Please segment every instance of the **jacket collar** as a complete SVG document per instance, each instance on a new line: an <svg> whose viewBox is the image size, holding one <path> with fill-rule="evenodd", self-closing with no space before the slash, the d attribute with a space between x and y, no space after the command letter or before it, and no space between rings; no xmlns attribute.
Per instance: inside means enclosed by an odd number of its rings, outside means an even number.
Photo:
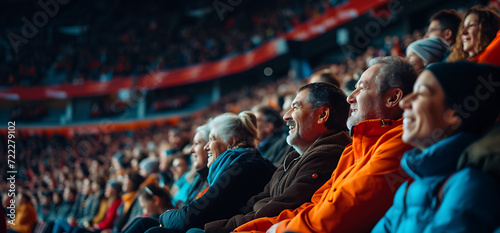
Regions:
<svg viewBox="0 0 500 233"><path fill-rule="evenodd" d="M303 154L308 154L310 150L311 150L318 146L318 145L334 143L338 143L342 140L349 137L345 131L338 131L336 132L330 133L319 137L305 150Z"/></svg>
<svg viewBox="0 0 500 233"><path fill-rule="evenodd" d="M402 118L397 120L385 119L374 119L363 121L353 126L350 132L350 136L354 138L355 134L359 135L360 134L366 137L379 136L380 136L386 132L402 124Z"/></svg>
<svg viewBox="0 0 500 233"><path fill-rule="evenodd" d="M260 153L252 148L236 148L232 149L227 150L217 157L210 167L207 179L209 186L212 186L217 177L221 174L229 167L234 164L243 163L250 160L251 158L260 157Z"/></svg>
<svg viewBox="0 0 500 233"><path fill-rule="evenodd" d="M405 153L401 161L402 168L413 178L421 178L427 176L445 176L450 174L456 170L458 160L463 150L477 138L474 134L460 132L443 139L432 145L422 150L418 148L415 148Z"/></svg>

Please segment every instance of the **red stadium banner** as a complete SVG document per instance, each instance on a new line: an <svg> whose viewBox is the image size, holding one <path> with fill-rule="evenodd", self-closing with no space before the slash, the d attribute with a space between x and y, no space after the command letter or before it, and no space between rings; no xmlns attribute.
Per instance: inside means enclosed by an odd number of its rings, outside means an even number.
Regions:
<svg viewBox="0 0 500 233"><path fill-rule="evenodd" d="M324 14L298 26L292 31L286 35L286 40L307 41L354 19L372 10L385 5L391 1L389 0L359 1L351 0L343 4L330 9Z"/></svg>
<svg viewBox="0 0 500 233"><path fill-rule="evenodd" d="M218 61L168 71L154 72L138 77L137 84L137 89L153 89L178 86L219 78L225 76L242 72L265 62L286 53L286 42L282 39L276 39L265 44L251 51ZM33 100L56 99L64 99L80 97L98 96L116 93L122 89L132 89L133 77L115 77L108 82L88 81L80 85L64 84L47 86L21 87L17 86L4 90L0 90L0 99L15 100Z"/></svg>
<svg viewBox="0 0 500 233"><path fill-rule="evenodd" d="M374 9L379 9L391 1L390 0L360 1L351 0L343 4L327 10L326 13L320 16L298 26L284 36L284 38L278 38L267 43L251 51L218 61L166 71L154 72L138 77L136 89L141 90L145 89L147 90L184 85L199 82L220 78L225 76L242 72L272 59L287 52L286 40L305 41L312 39L330 30L356 18ZM64 84L47 86L21 87L15 86L9 89L0 90L0 99L11 100L30 100L63 99L82 97L107 95L116 93L122 89L131 89L134 82L132 77L115 77L108 82L92 81L87 81L80 85Z"/></svg>

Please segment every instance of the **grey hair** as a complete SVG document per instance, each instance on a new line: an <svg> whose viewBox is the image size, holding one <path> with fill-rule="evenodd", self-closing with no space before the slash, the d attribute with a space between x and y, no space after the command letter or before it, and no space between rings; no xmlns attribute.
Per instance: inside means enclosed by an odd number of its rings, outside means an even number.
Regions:
<svg viewBox="0 0 500 233"><path fill-rule="evenodd" d="M203 138L207 143L209 139L210 129L210 127L208 123L203 125L202 125L196 128L196 133L200 133Z"/></svg>
<svg viewBox="0 0 500 233"><path fill-rule="evenodd" d="M413 88L413 85L417 77L417 75L415 71L408 61L401 57L397 56L387 56L385 57L377 57L372 59L368 62L369 67L380 64L380 69L375 79L379 86L378 93L384 93L390 89L395 88L399 88L403 91L403 95L411 93Z"/></svg>
<svg viewBox="0 0 500 233"><path fill-rule="evenodd" d="M254 148L256 148L255 138L257 136L256 119L255 115L249 111L244 111L237 115L233 113L225 113L218 116L208 121L211 129L214 133L216 137L220 137L223 142L227 144L231 137L235 137L236 143L240 143L252 146Z"/></svg>

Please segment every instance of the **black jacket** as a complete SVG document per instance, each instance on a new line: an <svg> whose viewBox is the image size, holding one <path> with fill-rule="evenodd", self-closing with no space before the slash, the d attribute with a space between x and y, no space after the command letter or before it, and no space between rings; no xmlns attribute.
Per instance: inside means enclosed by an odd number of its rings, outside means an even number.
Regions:
<svg viewBox="0 0 500 233"><path fill-rule="evenodd" d="M240 208L245 205L248 199L261 191L270 179L275 169L273 165L267 160L263 159L257 150L249 149L243 150L233 149L225 152L219 156L210 168L209 181L210 186L203 196L197 199L177 210L168 210L160 216L160 223L167 229L178 232L184 232L191 228L203 228L205 223L219 219L230 217L238 213ZM218 161L224 161L225 158L228 158L221 167L214 164ZM233 160L234 156L238 158ZM220 174L215 176L212 174Z"/></svg>

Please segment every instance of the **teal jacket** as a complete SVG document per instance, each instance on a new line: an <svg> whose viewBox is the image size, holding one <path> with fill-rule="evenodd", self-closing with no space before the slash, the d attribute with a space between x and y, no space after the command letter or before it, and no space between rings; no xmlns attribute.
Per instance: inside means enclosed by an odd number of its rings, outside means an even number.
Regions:
<svg viewBox="0 0 500 233"><path fill-rule="evenodd" d="M207 179L209 188L204 195L177 210L168 210L161 215L159 221L170 232L184 232L191 228L203 228L205 223L216 220L229 218L239 213L241 208L246 204L249 198L262 191L276 169L268 160L263 159L259 151L249 148L237 148L228 150L218 156L210 167Z"/></svg>
<svg viewBox="0 0 500 233"><path fill-rule="evenodd" d="M458 133L436 143L422 151L417 148L405 153L401 161L402 168L413 178L412 182L406 181L396 192L392 206L371 232L402 232L406 233L417 232L493 232L500 224L500 185L490 176L474 168L467 167L456 171L457 162L464 149L478 138L469 133ZM443 184L442 199L438 198L438 194Z"/></svg>

